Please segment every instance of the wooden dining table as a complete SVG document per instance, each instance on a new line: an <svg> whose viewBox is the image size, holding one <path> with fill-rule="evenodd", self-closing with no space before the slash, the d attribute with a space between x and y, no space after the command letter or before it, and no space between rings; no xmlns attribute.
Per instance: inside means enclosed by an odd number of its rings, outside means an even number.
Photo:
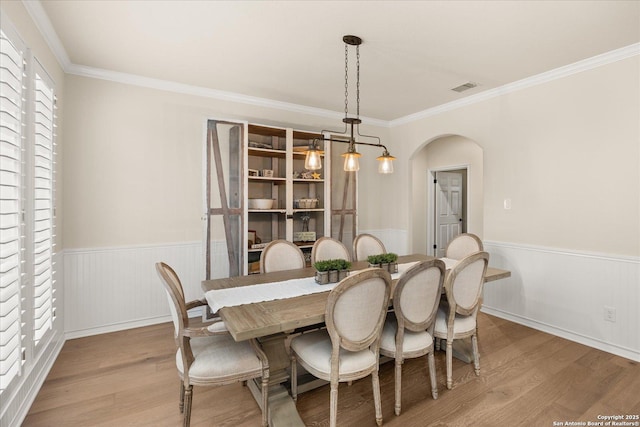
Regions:
<svg viewBox="0 0 640 427"><path fill-rule="evenodd" d="M235 341L257 339L269 359L270 374L269 403L271 426L305 426L296 410L295 405L283 383L289 380L288 370L290 362L287 347L288 338L291 334L323 324L326 305L329 290L323 292L287 298L219 308L218 315L222 318ZM202 281L202 287L207 298L214 296L209 291L278 282L315 276L314 267L299 269ZM510 276L510 271L489 267L484 277L486 282L502 279ZM435 257L419 254L399 256L398 263L402 264L433 259ZM248 385L259 405L261 401L260 387L251 381ZM360 270L368 267L368 262L352 262L352 271ZM298 387L303 392L303 385ZM307 389L314 387L310 385Z"/></svg>

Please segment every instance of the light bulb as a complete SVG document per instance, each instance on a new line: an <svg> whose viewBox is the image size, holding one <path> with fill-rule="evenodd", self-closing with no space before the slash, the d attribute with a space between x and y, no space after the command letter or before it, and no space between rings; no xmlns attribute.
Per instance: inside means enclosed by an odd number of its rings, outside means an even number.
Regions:
<svg viewBox="0 0 640 427"><path fill-rule="evenodd" d="M341 155L345 157L344 166L344 171L358 171L359 169L359 162L358 158L361 156L360 153L354 152L347 152Z"/></svg>
<svg viewBox="0 0 640 427"><path fill-rule="evenodd" d="M322 168L321 158L320 153L317 149L313 148L313 149L310 148L306 154L304 167L308 170L318 170Z"/></svg>
<svg viewBox="0 0 640 427"><path fill-rule="evenodd" d="M382 174L388 174L393 173L394 169L393 168L393 161L396 158L392 156L385 150L382 156L378 157L377 159L379 162L378 168L378 172Z"/></svg>

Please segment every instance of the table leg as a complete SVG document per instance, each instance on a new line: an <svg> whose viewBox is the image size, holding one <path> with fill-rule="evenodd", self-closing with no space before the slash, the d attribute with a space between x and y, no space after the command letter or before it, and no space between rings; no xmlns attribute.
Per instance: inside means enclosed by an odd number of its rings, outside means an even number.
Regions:
<svg viewBox="0 0 640 427"><path fill-rule="evenodd" d="M269 425L272 427L301 427L305 426L297 411L295 404L287 389L283 384L289 380L289 375L288 370L290 363L289 355L286 349L286 342L288 335L284 334L278 334L258 339L258 340L269 361L270 374L268 403L269 407ZM257 403L261 406L262 396L260 384L254 380L246 382L248 387Z"/></svg>

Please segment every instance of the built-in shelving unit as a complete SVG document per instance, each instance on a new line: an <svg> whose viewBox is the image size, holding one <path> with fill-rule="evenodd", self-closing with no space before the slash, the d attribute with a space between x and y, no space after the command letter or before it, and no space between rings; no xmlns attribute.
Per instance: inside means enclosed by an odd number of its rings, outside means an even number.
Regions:
<svg viewBox="0 0 640 427"><path fill-rule="evenodd" d="M311 141L321 135L288 128L279 128L252 124L248 124L247 128L245 169L243 173L245 184L245 198L246 214L244 223L246 228L246 273L258 272L259 258L264 246L270 241L278 239L286 239L299 245L304 252L309 253L315 239L330 234L330 166L329 145L320 140L320 149L325 151L322 170L316 171L308 171L304 169L305 151ZM273 207L269 209L249 209L249 199L273 199Z"/></svg>

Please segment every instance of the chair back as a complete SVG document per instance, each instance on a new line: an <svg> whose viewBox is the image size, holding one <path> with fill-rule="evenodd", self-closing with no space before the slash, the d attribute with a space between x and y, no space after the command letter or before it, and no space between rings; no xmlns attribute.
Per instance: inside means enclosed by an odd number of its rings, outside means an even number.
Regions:
<svg viewBox="0 0 640 427"><path fill-rule="evenodd" d="M376 237L370 234L363 233L355 237L353 244L353 254L355 261L365 261L369 255L387 254L387 252L382 242Z"/></svg>
<svg viewBox="0 0 640 427"><path fill-rule="evenodd" d="M261 273L265 273L286 270L290 270L304 268L306 265L304 254L298 246L289 241L280 239L270 242L264 249L261 255L260 262L260 269Z"/></svg>
<svg viewBox="0 0 640 427"><path fill-rule="evenodd" d="M424 331L433 327L441 296L446 269L444 262L438 259L423 261L413 266L401 275L393 292L393 303L395 315L398 323L398 331L405 329L416 332Z"/></svg>
<svg viewBox="0 0 640 427"><path fill-rule="evenodd" d="M379 341L389 302L390 295L391 277L389 273L379 268L369 268L360 271L342 280L329 294L325 314L326 325L333 345L333 353L336 357L340 347L350 351L360 351L375 344L376 354L379 347Z"/></svg>
<svg viewBox="0 0 640 427"><path fill-rule="evenodd" d="M156 265L156 270L158 273L164 286L169 304L171 314L174 325L174 337L178 337L180 330L184 328L188 323L188 318L183 288L179 279L175 271L168 265L162 262L158 262Z"/></svg>
<svg viewBox="0 0 640 427"><path fill-rule="evenodd" d="M450 308L451 316L454 312L463 315L475 315L479 306L484 283L484 278L488 264L489 256L488 252L477 252L464 258L448 273L445 283L445 289Z"/></svg>
<svg viewBox="0 0 640 427"><path fill-rule="evenodd" d="M312 264L319 261L334 259L344 259L351 262L351 258L347 248L343 243L330 237L322 237L314 243L311 254L311 262Z"/></svg>
<svg viewBox="0 0 640 427"><path fill-rule="evenodd" d="M452 239L447 246L445 253L445 257L453 259L460 260L473 253L483 251L483 244L479 237L470 233L462 233Z"/></svg>

